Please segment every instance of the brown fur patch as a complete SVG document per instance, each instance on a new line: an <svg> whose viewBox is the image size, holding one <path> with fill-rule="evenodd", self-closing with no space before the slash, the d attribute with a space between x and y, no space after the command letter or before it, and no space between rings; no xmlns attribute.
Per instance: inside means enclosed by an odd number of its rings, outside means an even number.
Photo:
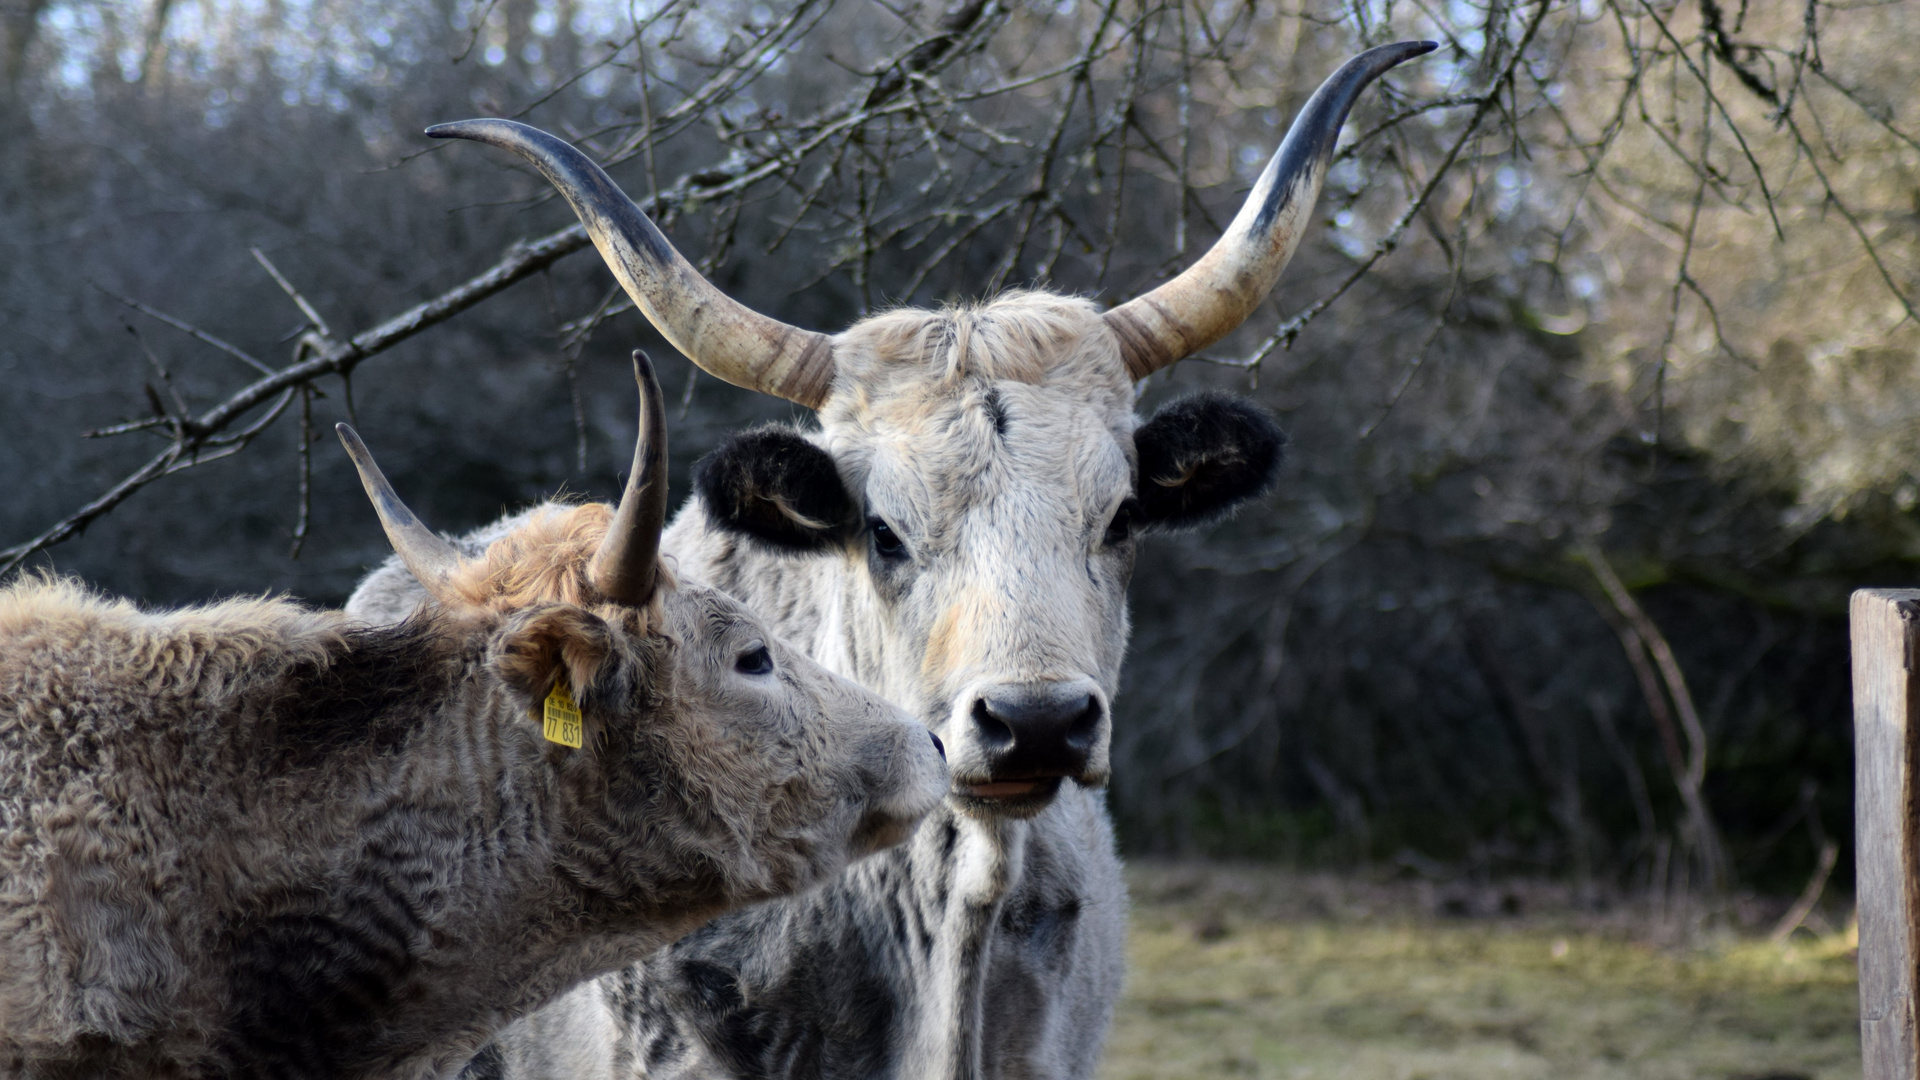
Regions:
<svg viewBox="0 0 1920 1080"><path fill-rule="evenodd" d="M594 503L577 506L554 506L534 515L523 527L493 543L480 557L464 562L448 581L452 592L469 605L503 613L543 601L582 605L602 599L587 580L587 567L605 535L613 514L610 505Z"/></svg>
<svg viewBox="0 0 1920 1080"><path fill-rule="evenodd" d="M550 505L535 513L524 526L494 542L481 557L465 561L448 580L453 595L482 610L505 613L543 602L569 604L584 608L607 600L588 580L588 568L611 523L614 507L603 502L574 506ZM664 562L656 569L661 590L673 590L677 582ZM658 594L648 608L646 627L661 625Z"/></svg>
<svg viewBox="0 0 1920 1080"><path fill-rule="evenodd" d="M564 670L574 697L584 696L593 686L613 647L612 633L604 620L574 605L557 605L528 614L506 636L496 665L506 682L540 702L551 688L555 675Z"/></svg>
<svg viewBox="0 0 1920 1080"><path fill-rule="evenodd" d="M933 682L967 665L972 649L993 630L992 617L1001 607L1002 597L988 589L970 588L962 591L956 600L942 611L933 624L923 658L922 675Z"/></svg>
<svg viewBox="0 0 1920 1080"><path fill-rule="evenodd" d="M602 617L584 609L599 605L607 617L623 620L628 631L642 638L658 635L664 626L663 593L678 587L665 562L657 567L659 588L646 607L637 611L620 606L616 612L589 580L588 569L613 519L614 508L603 502L575 506L551 505L535 512L524 525L493 543L480 557L464 562L449 579L451 591L460 600L481 610L510 614L548 603L557 606L531 613L509 636L497 664L507 682L540 703L551 689L557 676L564 671L572 694L581 699L592 688L614 647L611 631Z"/></svg>

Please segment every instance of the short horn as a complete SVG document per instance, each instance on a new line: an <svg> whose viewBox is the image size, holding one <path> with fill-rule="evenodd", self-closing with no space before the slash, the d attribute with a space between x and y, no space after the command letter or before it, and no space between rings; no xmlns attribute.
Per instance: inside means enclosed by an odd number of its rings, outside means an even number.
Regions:
<svg viewBox="0 0 1920 1080"><path fill-rule="evenodd" d="M426 130L429 137L469 139L513 151L531 162L568 201L627 294L666 340L709 373L725 381L817 409L830 391L834 373L831 338L758 314L730 298L699 274L593 160L569 143L533 127L502 119L480 119L437 125Z"/></svg>
<svg viewBox="0 0 1920 1080"><path fill-rule="evenodd" d="M667 440L661 391L649 357L637 349L633 354L634 373L640 394L639 425L631 472L609 530L589 565L588 577L593 586L610 600L632 606L645 605L656 588L660 536L665 520L667 500Z"/></svg>
<svg viewBox="0 0 1920 1080"><path fill-rule="evenodd" d="M460 562L460 555L453 545L427 528L400 499L353 428L345 423L338 423L335 430L353 462L393 549L407 569L434 599L446 603L452 598L449 583Z"/></svg>
<svg viewBox="0 0 1920 1080"><path fill-rule="evenodd" d="M1355 100L1370 83L1398 64L1437 49L1437 42L1415 41L1376 47L1348 61L1320 86L1297 118L1243 206L1216 244L1189 269L1151 292L1108 311L1104 318L1118 339L1130 375L1138 380L1220 340L1247 319L1272 289L1298 245L1321 189L1342 127Z"/></svg>

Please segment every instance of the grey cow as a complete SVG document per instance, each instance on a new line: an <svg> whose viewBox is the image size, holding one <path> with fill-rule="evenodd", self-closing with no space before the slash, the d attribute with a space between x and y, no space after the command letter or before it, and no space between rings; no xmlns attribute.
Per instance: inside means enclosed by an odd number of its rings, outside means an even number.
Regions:
<svg viewBox="0 0 1920 1080"><path fill-rule="evenodd" d="M1132 412L1134 382L1218 340L1241 323L1270 292L1307 225L1346 114L1364 87L1393 66L1436 47L1418 41L1373 49L1346 64L1315 93L1223 238L1191 268L1154 291L1104 313L1088 300L1026 290L962 308L892 310L827 337L746 310L700 277L599 168L560 139L498 119L442 125L428 134L481 141L521 153L567 197L623 287L664 336L712 375L816 409L819 431L772 427L736 436L700 465L696 492L663 539L682 573L747 600L817 660L906 706L949 745L954 782L945 805L902 848L852 867L826 889L724 917L621 974L582 988L511 1030L468 1065L468 1077L549 1077L564 1044L573 1076L1013 1078L1090 1076L1122 981L1125 897L1100 786L1107 777L1111 703L1128 631L1125 590L1140 533L1210 521L1271 485L1284 439L1263 412L1232 398L1205 395L1174 403L1142 423ZM421 599L396 565L363 582L348 611L375 621L404 617Z"/></svg>
<svg viewBox="0 0 1920 1080"><path fill-rule="evenodd" d="M56 578L24 578L0 593L0 1077L240 1077L411 1078L459 1069L502 1025L573 985L642 957L727 909L802 889L906 835L948 787L936 741L907 715L778 641L747 608L708 587L676 586L656 559L664 506L664 443L652 374L633 486L619 506L559 506L530 517L479 559L464 559L411 517L345 425L342 431L398 553L439 602L434 612L382 629L275 598L150 613Z"/></svg>

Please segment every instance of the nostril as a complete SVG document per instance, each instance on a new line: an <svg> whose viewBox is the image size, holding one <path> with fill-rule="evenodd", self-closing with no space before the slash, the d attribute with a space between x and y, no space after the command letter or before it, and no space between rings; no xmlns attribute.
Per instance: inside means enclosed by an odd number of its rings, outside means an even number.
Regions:
<svg viewBox="0 0 1920 1080"><path fill-rule="evenodd" d="M946 752L942 741L936 733L928 732L930 738L934 747L944 761L946 758Z"/></svg>
<svg viewBox="0 0 1920 1080"><path fill-rule="evenodd" d="M1086 698L1084 706L1072 722L1066 734L1066 742L1077 749L1088 748L1097 738L1103 714L1100 702L1090 693Z"/></svg>
<svg viewBox="0 0 1920 1080"><path fill-rule="evenodd" d="M992 714L985 699L975 700L972 712L972 717L981 742L987 750L998 750L1011 746L1015 740L1014 731L1008 724Z"/></svg>

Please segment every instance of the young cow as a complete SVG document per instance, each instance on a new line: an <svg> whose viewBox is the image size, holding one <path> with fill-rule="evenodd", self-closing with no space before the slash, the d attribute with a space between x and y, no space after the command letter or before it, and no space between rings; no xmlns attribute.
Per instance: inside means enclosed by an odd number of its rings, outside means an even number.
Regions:
<svg viewBox="0 0 1920 1080"><path fill-rule="evenodd" d="M431 613L377 630L280 599L238 600L154 614L53 577L20 580L0 593L0 1077L414 1077L460 1066L502 1025L577 983L640 958L727 909L805 888L907 835L947 788L938 741L897 709L778 642L749 610L711 588L677 587L657 559L666 476L658 387L638 357L644 413L633 478L620 506L549 507L477 558L462 558L412 517L345 424L340 429L397 552L438 602Z"/></svg>

